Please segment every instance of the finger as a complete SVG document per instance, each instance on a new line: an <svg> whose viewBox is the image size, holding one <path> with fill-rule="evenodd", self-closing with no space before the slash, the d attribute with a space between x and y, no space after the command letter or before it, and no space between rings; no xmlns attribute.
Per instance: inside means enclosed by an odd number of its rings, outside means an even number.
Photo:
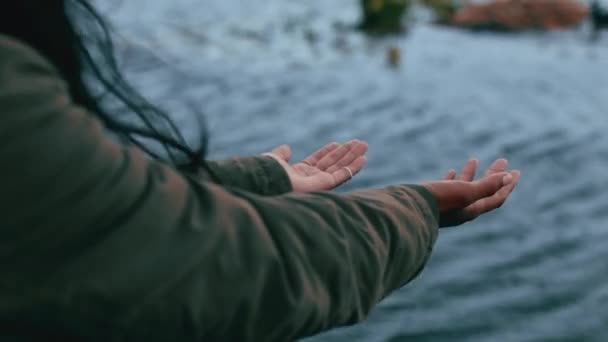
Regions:
<svg viewBox="0 0 608 342"><path fill-rule="evenodd" d="M465 208L464 213L467 220L472 220L485 213L492 211L501 207L506 201L516 186L519 180L520 176L520 171L512 171L511 174L512 178L511 182L505 185L493 195L489 197L483 198L474 203L470 207Z"/></svg>
<svg viewBox="0 0 608 342"><path fill-rule="evenodd" d="M492 196L504 186L510 184L512 181L513 177L510 173L504 172L493 174L487 177L474 182L475 185L473 193L473 197L470 198L470 204L471 204L481 199Z"/></svg>
<svg viewBox="0 0 608 342"><path fill-rule="evenodd" d="M358 174L362 169L365 165L368 159L364 156L358 156L353 162L346 166L347 167L353 172L353 176Z"/></svg>
<svg viewBox="0 0 608 342"><path fill-rule="evenodd" d="M318 162L330 153L335 150L342 145L336 142L332 142L332 143L326 145L321 148L303 160L303 161L311 166L316 166Z"/></svg>
<svg viewBox="0 0 608 342"><path fill-rule="evenodd" d="M469 159L463 168L460 178L460 180L464 181L468 181L470 182L474 180L477 168L479 163L477 159Z"/></svg>
<svg viewBox="0 0 608 342"><path fill-rule="evenodd" d="M292 153L291 148L287 145L282 145L272 150L272 154L276 155L279 158L287 162L289 161L292 155Z"/></svg>
<svg viewBox="0 0 608 342"><path fill-rule="evenodd" d="M365 155L368 149L368 143L358 140L351 144L349 151L341 158L334 163L334 165L329 166L326 171L331 173L341 168L349 165L355 160L361 156Z"/></svg>
<svg viewBox="0 0 608 342"><path fill-rule="evenodd" d="M444 176L443 180L453 180L455 179L457 175L457 171L454 169L450 169L446 175L447 176Z"/></svg>
<svg viewBox="0 0 608 342"><path fill-rule="evenodd" d="M499 159L495 161L490 165L490 167L484 172L484 177L486 177L492 174L505 171L508 165L508 161L505 159Z"/></svg>
<svg viewBox="0 0 608 342"><path fill-rule="evenodd" d="M366 162L366 158L364 156L360 156L353 161L350 166L340 168L332 173L332 176L335 182L334 186L332 188L342 184L348 181L360 171L364 166ZM351 174L352 171L352 176Z"/></svg>
<svg viewBox="0 0 608 342"><path fill-rule="evenodd" d="M356 139L349 142L340 146L322 158L315 166L321 170L326 171L330 167L334 165L337 161L341 159L349 152L353 145L357 143Z"/></svg>

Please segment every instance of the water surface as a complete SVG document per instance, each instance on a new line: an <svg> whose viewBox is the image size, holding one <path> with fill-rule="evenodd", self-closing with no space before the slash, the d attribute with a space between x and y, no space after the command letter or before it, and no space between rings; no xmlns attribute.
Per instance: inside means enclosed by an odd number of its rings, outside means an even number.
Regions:
<svg viewBox="0 0 608 342"><path fill-rule="evenodd" d="M357 0L268 0L263 2L240 0L154 2L133 0L106 9L122 30L118 48L123 58L140 66L132 75L149 95L172 111L185 131L193 127L191 118L181 115L185 98L197 102L208 118L211 134L211 154L213 158L260 153L285 142L293 145L296 160L326 142L360 138L370 141L369 166L343 190L439 178L448 168L460 166L470 155L478 157L484 167L496 157L507 157L524 175L519 187L506 207L465 227L442 232L426 270L416 281L386 299L363 324L323 334L309 341L608 341L608 93L608 38L592 46L582 32L512 35L475 34L419 24L407 36L376 41L342 30L357 19ZM401 48L404 62L398 71L385 66L385 50L389 45ZM145 65L155 65L159 59L169 66L165 71Z"/></svg>

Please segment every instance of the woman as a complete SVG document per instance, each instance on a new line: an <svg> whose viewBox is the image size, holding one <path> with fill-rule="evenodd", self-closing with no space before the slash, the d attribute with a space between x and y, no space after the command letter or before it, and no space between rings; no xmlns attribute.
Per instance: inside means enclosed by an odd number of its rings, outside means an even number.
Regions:
<svg viewBox="0 0 608 342"><path fill-rule="evenodd" d="M364 166L366 143L329 144L300 163L289 165L290 149L282 146L266 156L204 163L201 152L189 149L164 114L144 101L121 77L115 66L108 37L82 32L83 28L103 29L102 23L85 0L22 0L5 3L0 14L0 262L0 316L2 340L199 341L285 341L363 320L372 307L392 291L412 280L419 273L429 256L440 227L457 226L502 205L517 182L519 172L506 172L506 160L497 160L480 180L473 180L477 162L469 161L459 177L451 170L445 180L415 185L401 185L342 194L323 192L347 180ZM107 114L92 89L102 87L111 96L125 104L143 123L135 127ZM153 139L165 148L164 161L158 149L148 148L144 141ZM84 83L84 74L97 81L89 87ZM180 154L190 158L188 163L180 163ZM76 31L75 19L85 24Z"/></svg>

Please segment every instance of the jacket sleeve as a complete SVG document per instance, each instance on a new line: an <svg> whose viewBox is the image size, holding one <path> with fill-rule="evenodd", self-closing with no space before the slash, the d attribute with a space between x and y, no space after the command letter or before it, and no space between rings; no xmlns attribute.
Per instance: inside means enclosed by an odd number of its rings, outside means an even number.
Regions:
<svg viewBox="0 0 608 342"><path fill-rule="evenodd" d="M0 200L0 317L9 317L24 327L23 334L39 331L67 332L94 341L286 341L364 319L371 308L390 292L413 279L425 264L437 235L437 209L434 197L422 186L400 186L342 194L325 193L295 194L267 197L188 178L168 166L149 159L136 149L121 147L106 137L98 119L70 102L66 87L54 69L35 53L17 43L0 39L0 186L2 193Z"/></svg>
<svg viewBox="0 0 608 342"><path fill-rule="evenodd" d="M267 196L284 194L292 191L292 186L289 177L283 168L274 158L267 156L256 156L252 157L242 157L234 158L218 161L207 161L207 165L222 184L227 187L236 188L258 194ZM202 174L198 176L203 179L208 175Z"/></svg>

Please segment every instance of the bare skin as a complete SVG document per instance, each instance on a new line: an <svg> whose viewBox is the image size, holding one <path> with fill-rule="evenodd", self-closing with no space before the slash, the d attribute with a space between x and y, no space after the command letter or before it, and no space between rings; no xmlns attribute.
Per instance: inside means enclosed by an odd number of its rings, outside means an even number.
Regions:
<svg viewBox="0 0 608 342"><path fill-rule="evenodd" d="M508 160L502 159L495 160L479 179L475 180L475 175L480 163L475 159L470 159L466 163L460 174L454 169L449 170L446 176L441 180L421 183L426 187L436 196L439 206L441 227L453 227L471 221L484 214L499 208L504 204L515 187L520 177L520 171L507 171ZM291 181L294 192L310 192L331 190L348 181L362 169L366 162L365 155L368 149L367 141L353 140L343 144L333 143L327 144L300 162L289 165L292 154L290 147L286 145L281 145L268 154L277 160L285 169Z"/></svg>
<svg viewBox="0 0 608 342"><path fill-rule="evenodd" d="M475 159L471 159L465 165L460 175L454 170L449 171L443 180L439 181L423 183L436 197L439 203L440 217L440 227L447 227L457 226L473 220L482 215L499 208L504 204L517 184L520 177L520 171L506 171L508 163L506 159L499 159L492 163L483 176L475 181L475 176L479 162Z"/></svg>
<svg viewBox="0 0 608 342"><path fill-rule="evenodd" d="M324 146L300 162L289 165L292 153L290 147L286 145L282 145L274 149L269 155L275 158L285 169L291 181L294 192L309 192L331 190L348 181L362 169L366 162L365 154L368 150L368 146L367 142L359 140L352 140L344 144L336 143L331 143Z"/></svg>

